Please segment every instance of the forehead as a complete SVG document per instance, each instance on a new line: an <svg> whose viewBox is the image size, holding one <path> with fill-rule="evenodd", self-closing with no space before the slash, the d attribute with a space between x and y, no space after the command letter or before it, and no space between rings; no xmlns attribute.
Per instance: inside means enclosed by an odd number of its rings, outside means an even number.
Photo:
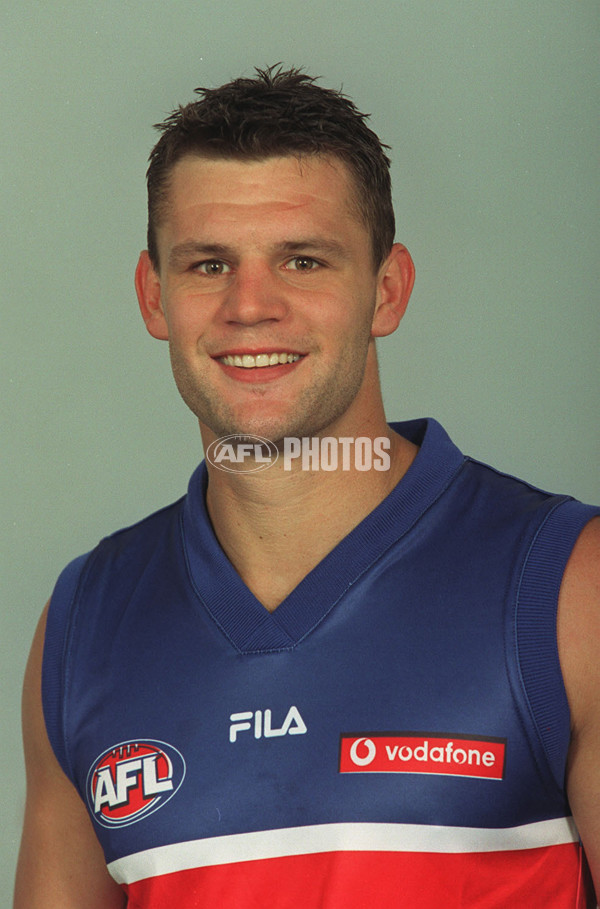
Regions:
<svg viewBox="0 0 600 909"><path fill-rule="evenodd" d="M256 160L216 159L187 154L175 164L168 182L166 204L161 221L166 228L180 226L190 219L205 218L223 223L282 216L295 216L299 219L316 218L333 224L352 220L355 227L360 220L357 214L353 179L346 165L339 159L332 156L283 156Z"/></svg>

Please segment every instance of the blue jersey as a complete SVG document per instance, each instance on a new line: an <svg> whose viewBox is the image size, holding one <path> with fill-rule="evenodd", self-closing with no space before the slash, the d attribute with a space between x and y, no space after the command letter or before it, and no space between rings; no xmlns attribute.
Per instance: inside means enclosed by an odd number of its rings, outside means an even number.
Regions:
<svg viewBox="0 0 600 909"><path fill-rule="evenodd" d="M272 614L254 598L220 548L205 510L206 468L202 464L191 478L187 497L132 527L115 534L65 569L52 596L44 654L43 699L48 734L57 758L85 801L112 875L126 889L131 907L321 907L325 909L471 907L584 907L582 854L564 789L570 719L556 647L556 606L566 563L583 525L599 511L566 497L549 495L462 455L434 420L397 424L393 428L420 446L416 459L394 491L317 565Z"/></svg>

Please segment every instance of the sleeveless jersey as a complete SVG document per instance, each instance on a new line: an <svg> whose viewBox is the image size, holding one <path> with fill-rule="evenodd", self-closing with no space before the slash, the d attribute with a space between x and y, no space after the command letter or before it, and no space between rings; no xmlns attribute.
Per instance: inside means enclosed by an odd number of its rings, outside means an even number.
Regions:
<svg viewBox="0 0 600 909"><path fill-rule="evenodd" d="M129 907L320 909L506 907L569 909L586 905L582 852L563 788L570 720L556 646L556 606L564 567L582 526L599 511L566 497L549 495L462 455L434 420L393 425L421 447L416 459L394 491L320 562L272 614L254 598L221 550L205 510L206 469L203 463L192 476L186 497L135 526L116 533L64 570L51 601L43 667L43 699L48 735L59 762L84 799L110 871L128 894Z"/></svg>

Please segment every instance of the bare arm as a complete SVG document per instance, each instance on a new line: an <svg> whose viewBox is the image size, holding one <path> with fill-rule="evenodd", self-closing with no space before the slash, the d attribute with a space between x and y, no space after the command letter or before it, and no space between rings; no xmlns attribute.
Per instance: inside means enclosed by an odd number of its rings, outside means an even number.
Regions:
<svg viewBox="0 0 600 909"><path fill-rule="evenodd" d="M126 904L125 895L108 874L103 854L82 801L74 787L64 774L54 755L47 737L41 702L41 666L47 610L46 606L36 632L26 671L23 694L23 729L27 783L27 795L24 826L17 873L14 909L122 909Z"/></svg>
<svg viewBox="0 0 600 909"><path fill-rule="evenodd" d="M567 788L573 814L586 852L597 894L600 894L600 519L595 519L586 526L573 551L564 576L559 602L558 625L558 639L561 662L571 713L572 733L567 775Z"/></svg>

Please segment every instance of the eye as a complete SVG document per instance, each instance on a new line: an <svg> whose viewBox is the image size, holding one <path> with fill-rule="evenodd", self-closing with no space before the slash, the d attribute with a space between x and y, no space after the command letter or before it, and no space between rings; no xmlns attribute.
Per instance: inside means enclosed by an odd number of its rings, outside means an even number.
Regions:
<svg viewBox="0 0 600 909"><path fill-rule="evenodd" d="M317 269L320 265L319 261L307 256L295 256L286 263L286 268L294 271L303 272L311 271Z"/></svg>
<svg viewBox="0 0 600 909"><path fill-rule="evenodd" d="M199 271L203 274L209 277L214 277L226 274L230 271L230 267L224 262L220 260L206 260L195 265L194 270Z"/></svg>

